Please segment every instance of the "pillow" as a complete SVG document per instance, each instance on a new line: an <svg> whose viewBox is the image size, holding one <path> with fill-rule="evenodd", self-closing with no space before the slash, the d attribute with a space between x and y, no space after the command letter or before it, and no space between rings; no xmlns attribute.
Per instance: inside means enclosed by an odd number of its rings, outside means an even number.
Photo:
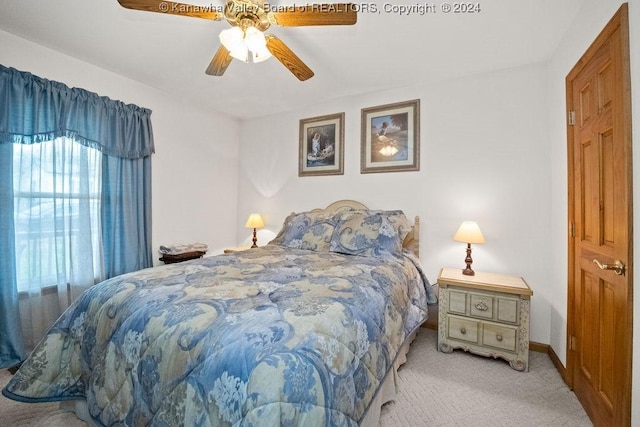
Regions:
<svg viewBox="0 0 640 427"><path fill-rule="evenodd" d="M402 254L402 244L404 239L411 230L411 225L401 210L388 211L360 210L355 210L341 213L339 222L335 229L330 242L330 251L353 255L370 256L398 255Z"/></svg>
<svg viewBox="0 0 640 427"><path fill-rule="evenodd" d="M331 238L340 215L335 213L330 214L319 212L301 212L303 213L290 214L286 219L281 230L278 234L270 243L282 246L317 251L329 251Z"/></svg>
<svg viewBox="0 0 640 427"><path fill-rule="evenodd" d="M290 224L291 220L295 217L296 213L290 213L285 219L283 225L278 233L268 244L272 244L276 245L283 246L282 242L284 238L285 233L287 233L288 229L287 225Z"/></svg>

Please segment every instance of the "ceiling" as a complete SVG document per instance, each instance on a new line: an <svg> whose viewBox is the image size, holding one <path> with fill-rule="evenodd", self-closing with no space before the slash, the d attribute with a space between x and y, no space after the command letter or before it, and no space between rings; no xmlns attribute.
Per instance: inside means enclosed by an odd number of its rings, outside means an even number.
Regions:
<svg viewBox="0 0 640 427"><path fill-rule="evenodd" d="M361 10L354 26L290 27L286 28L273 25L267 31L283 40L316 74L312 79L300 83L275 57L258 64L233 61L222 77L207 76L204 72L219 45L218 34L230 26L224 21L214 21L124 9L114 0L0 0L0 29L185 99L193 103L242 119L247 119L300 108L341 97L424 83L544 61L550 57L585 0L485 0L480 2L481 11L473 14L442 13L440 0L429 3L410 1L353 3ZM431 5L436 13L403 15L387 9L399 5ZM272 5L301 5L320 1L275 0ZM225 0L194 0L191 4L221 6Z"/></svg>

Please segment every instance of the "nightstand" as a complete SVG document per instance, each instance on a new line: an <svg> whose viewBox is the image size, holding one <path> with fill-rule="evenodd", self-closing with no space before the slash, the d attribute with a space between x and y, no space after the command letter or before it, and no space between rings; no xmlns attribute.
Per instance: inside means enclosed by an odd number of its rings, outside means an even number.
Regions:
<svg viewBox="0 0 640 427"><path fill-rule="evenodd" d="M251 246L239 246L239 247L223 249L225 250L223 251L225 254L237 252L247 250L251 248Z"/></svg>
<svg viewBox="0 0 640 427"><path fill-rule="evenodd" d="M194 259L201 258L207 252L203 251L194 251L190 252L186 252L178 254L161 254L163 255L158 259L166 264L177 263Z"/></svg>
<svg viewBox="0 0 640 427"><path fill-rule="evenodd" d="M519 371L528 371L530 298L533 293L527 284L521 277L490 273L476 272L474 276L463 275L461 269L443 268L438 277L439 290L438 347L442 352L450 353L456 348L479 355L507 360L512 368Z"/></svg>

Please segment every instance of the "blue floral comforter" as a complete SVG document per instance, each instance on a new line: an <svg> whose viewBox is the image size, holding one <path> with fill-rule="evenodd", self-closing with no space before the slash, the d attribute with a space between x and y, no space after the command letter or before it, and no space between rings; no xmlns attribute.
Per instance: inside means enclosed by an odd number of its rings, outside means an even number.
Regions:
<svg viewBox="0 0 640 427"><path fill-rule="evenodd" d="M30 402L85 399L91 415L98 424L138 426L355 426L361 421L406 337L427 318L427 304L436 301L415 257L366 257L286 248L270 245L257 249L147 269L110 279L86 291L60 318L3 391L8 398Z"/></svg>

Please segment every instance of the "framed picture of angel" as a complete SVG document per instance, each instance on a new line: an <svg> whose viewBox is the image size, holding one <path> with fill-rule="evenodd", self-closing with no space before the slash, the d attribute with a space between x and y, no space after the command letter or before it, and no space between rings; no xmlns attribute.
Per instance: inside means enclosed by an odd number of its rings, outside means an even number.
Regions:
<svg viewBox="0 0 640 427"><path fill-rule="evenodd" d="M304 119L300 120L299 153L299 176L336 175L344 174L344 112L340 113Z"/></svg>

